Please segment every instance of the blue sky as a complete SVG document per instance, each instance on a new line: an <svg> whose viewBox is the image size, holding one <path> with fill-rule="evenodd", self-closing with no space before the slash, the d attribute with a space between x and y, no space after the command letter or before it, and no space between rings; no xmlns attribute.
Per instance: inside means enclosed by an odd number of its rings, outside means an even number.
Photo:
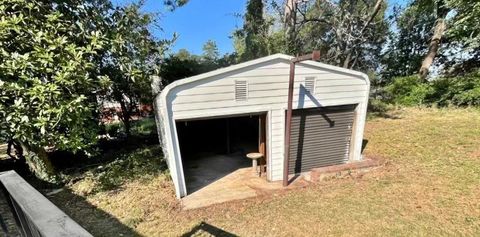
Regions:
<svg viewBox="0 0 480 237"><path fill-rule="evenodd" d="M221 54L223 54L234 51L232 41L229 37L236 28L242 26L243 22L242 18L234 15L243 14L245 10L246 0L191 0L185 5L171 12L166 10L163 4L163 0L147 0L144 7L145 12L161 12L160 23L162 30L155 30L155 35L160 38L172 38L173 34L177 32L178 38L172 50L174 52L184 48L195 54L201 54L203 44L210 39L216 42ZM116 4L124 4L132 0L111 0Z"/></svg>
<svg viewBox="0 0 480 237"><path fill-rule="evenodd" d="M232 41L229 37L236 27L241 27L243 23L242 18L234 15L244 13L246 0L190 0L186 5L171 12L166 13L162 21L162 25L166 34L170 37L175 31L178 35L178 40L174 47L175 51L182 48L186 48L193 53L197 54L201 54L203 45L207 40L211 39L216 42L221 54L234 51Z"/></svg>
<svg viewBox="0 0 480 237"><path fill-rule="evenodd" d="M160 38L171 38L174 32L178 33L178 38L172 50L174 52L184 48L195 54L201 54L203 44L210 39L216 42L221 54L233 52L233 45L232 41L229 37L236 28L242 26L243 22L242 18L234 15L239 14L243 14L245 10L246 0L191 0L184 6L179 8L172 12L166 11L162 0L147 0L144 10L148 12L161 12L162 14L160 21L160 25L164 30L155 30L155 35ZM405 5L406 0L388 0L390 6L394 4L398 4ZM117 4L124 4L130 0L111 0Z"/></svg>

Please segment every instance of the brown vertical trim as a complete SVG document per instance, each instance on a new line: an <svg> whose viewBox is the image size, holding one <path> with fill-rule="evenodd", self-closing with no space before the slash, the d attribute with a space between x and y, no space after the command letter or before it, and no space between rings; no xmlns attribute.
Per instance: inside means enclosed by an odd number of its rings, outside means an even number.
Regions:
<svg viewBox="0 0 480 237"><path fill-rule="evenodd" d="M264 158L261 160L260 161L261 172L263 172L266 164L267 159L266 144L266 114L262 114L260 115L259 116L259 152L263 154Z"/></svg>
<svg viewBox="0 0 480 237"><path fill-rule="evenodd" d="M263 154L265 157L266 153L266 131L266 116L267 115L263 114L259 116L259 152Z"/></svg>
<svg viewBox="0 0 480 237"><path fill-rule="evenodd" d="M289 86L288 91L288 101L286 119L285 137L284 142L284 168L283 173L284 171L283 180L283 186L287 186L289 181L288 179L289 161L290 140L291 136L291 129L292 111L293 91L294 81L295 67L295 63L292 61L290 64Z"/></svg>
<svg viewBox="0 0 480 237"><path fill-rule="evenodd" d="M271 179L271 165L270 167L271 161L271 156L270 158L271 152L271 123L271 111L268 111L265 115L265 134L266 140L265 153L266 157L265 162L265 168L266 174L265 176L267 181L270 181Z"/></svg>
<svg viewBox="0 0 480 237"><path fill-rule="evenodd" d="M286 120L286 128L284 148L285 148L284 155L283 186L288 186L288 172L289 166L288 168L289 157L290 143L291 129L292 111L293 91L295 72L295 63L307 60L314 60L318 61L320 58L320 51L313 51L312 54L309 54L292 58L290 62L289 84L288 93L288 100Z"/></svg>
<svg viewBox="0 0 480 237"><path fill-rule="evenodd" d="M230 122L229 118L224 119L226 120L226 148L227 154L230 154L231 153L230 136Z"/></svg>

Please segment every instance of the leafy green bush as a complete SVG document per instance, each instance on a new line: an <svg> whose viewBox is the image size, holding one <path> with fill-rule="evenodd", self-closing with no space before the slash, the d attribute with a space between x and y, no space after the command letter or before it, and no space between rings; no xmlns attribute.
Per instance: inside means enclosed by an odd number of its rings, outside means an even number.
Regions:
<svg viewBox="0 0 480 237"><path fill-rule="evenodd" d="M106 133L110 135L112 137L116 137L119 133L124 132L124 128L123 124L119 122L114 122L116 123L112 123L105 125L106 131Z"/></svg>
<svg viewBox="0 0 480 237"><path fill-rule="evenodd" d="M454 96L453 100L452 100L454 104L461 105L469 105L480 106L480 84L478 84L477 87L467 90L459 94Z"/></svg>
<svg viewBox="0 0 480 237"><path fill-rule="evenodd" d="M140 135L147 136L145 135L155 134L157 130L154 118L143 118L139 120L132 121L131 128L131 134L134 135ZM110 136L115 137L122 133L124 134L125 132L125 128L123 123L121 122L116 122L114 123L106 124L105 126L106 134L107 132Z"/></svg>
<svg viewBox="0 0 480 237"><path fill-rule="evenodd" d="M3 140L13 139L22 146L23 154L32 173L42 180L55 183L58 179L55 169L48 159L46 150L64 150L74 152L90 150L96 141L97 130L95 94L91 92L105 88L108 80L97 68L95 61L105 49L108 44L107 34L97 29L111 19L103 18L109 3L102 1L55 1L1 0L0 5L0 135Z"/></svg>
<svg viewBox="0 0 480 237"><path fill-rule="evenodd" d="M387 112L389 109L389 105L383 101L378 99L372 98L370 98L368 102L368 112L374 113L378 113L382 114Z"/></svg>
<svg viewBox="0 0 480 237"><path fill-rule="evenodd" d="M429 85L425 83L421 83L420 79L415 75L411 76L395 78L392 83L385 88L386 93L388 102L401 105L411 106L424 104L426 98L432 93L432 89Z"/></svg>
<svg viewBox="0 0 480 237"><path fill-rule="evenodd" d="M446 106L450 105L459 106L480 106L480 71L478 71L464 76L459 77L445 78L439 78L431 82L431 85L433 93L430 94L428 100L430 103L434 103L440 106Z"/></svg>
<svg viewBox="0 0 480 237"><path fill-rule="evenodd" d="M412 76L395 78L392 83L385 88L387 102L407 106L422 105L453 106L480 106L480 71L478 71L464 76L452 77L441 77L426 83L421 83L417 76Z"/></svg>
<svg viewBox="0 0 480 237"><path fill-rule="evenodd" d="M154 118L143 118L143 119L133 122L132 127L132 134L143 135L149 135L153 133L156 133L157 130L156 125Z"/></svg>

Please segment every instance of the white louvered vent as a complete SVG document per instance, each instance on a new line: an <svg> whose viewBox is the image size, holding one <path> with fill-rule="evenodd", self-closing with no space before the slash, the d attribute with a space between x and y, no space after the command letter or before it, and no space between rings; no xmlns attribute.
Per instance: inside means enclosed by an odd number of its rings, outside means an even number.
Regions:
<svg viewBox="0 0 480 237"><path fill-rule="evenodd" d="M315 77L306 77L305 79L305 83L304 85L306 90L312 94L314 93L315 87Z"/></svg>
<svg viewBox="0 0 480 237"><path fill-rule="evenodd" d="M236 82L235 80L235 100L238 101L243 101L247 100L248 92L248 86L246 81L241 80L237 80Z"/></svg>

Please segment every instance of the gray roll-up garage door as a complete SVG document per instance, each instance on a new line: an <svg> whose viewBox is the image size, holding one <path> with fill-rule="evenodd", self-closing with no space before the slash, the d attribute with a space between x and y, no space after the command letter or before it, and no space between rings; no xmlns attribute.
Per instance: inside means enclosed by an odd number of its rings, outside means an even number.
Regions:
<svg viewBox="0 0 480 237"><path fill-rule="evenodd" d="M343 106L337 106L308 109L299 109L293 111L289 165L289 173L292 174L310 171L312 168L316 168L344 163L348 161L349 153L350 140L352 133L352 127L354 119L354 110L356 105L347 105Z"/></svg>

